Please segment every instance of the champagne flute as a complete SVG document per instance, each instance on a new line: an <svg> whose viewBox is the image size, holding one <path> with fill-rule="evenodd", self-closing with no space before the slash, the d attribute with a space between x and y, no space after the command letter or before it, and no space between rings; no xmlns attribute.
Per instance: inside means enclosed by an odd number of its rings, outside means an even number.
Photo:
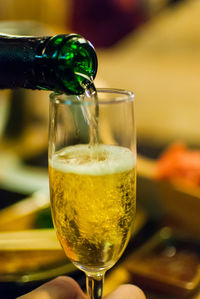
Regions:
<svg viewBox="0 0 200 299"><path fill-rule="evenodd" d="M82 98L73 95L53 94L50 97L49 155L49 171L51 207L54 225L59 240L67 256L77 268L85 272L88 298L98 299L102 298L103 290L103 283L105 272L115 264L125 249L130 237L135 218L136 204L136 144L134 114L134 95L128 91L113 89L97 89L98 101L98 110L95 102L91 98L82 96Z"/></svg>

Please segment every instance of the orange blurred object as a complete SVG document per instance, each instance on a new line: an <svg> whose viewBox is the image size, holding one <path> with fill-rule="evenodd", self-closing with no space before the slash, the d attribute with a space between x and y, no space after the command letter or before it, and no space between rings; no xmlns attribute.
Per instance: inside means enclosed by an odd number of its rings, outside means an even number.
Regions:
<svg viewBox="0 0 200 299"><path fill-rule="evenodd" d="M200 150L189 150L184 144L178 143L172 145L163 153L158 161L156 166L155 177L157 179L180 180L189 185L194 186L200 186Z"/></svg>

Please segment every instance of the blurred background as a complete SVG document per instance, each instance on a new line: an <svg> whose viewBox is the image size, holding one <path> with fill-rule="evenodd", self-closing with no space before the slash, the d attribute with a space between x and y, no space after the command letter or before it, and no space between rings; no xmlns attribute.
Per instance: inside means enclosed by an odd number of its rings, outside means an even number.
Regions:
<svg viewBox="0 0 200 299"><path fill-rule="evenodd" d="M96 48L99 64L98 72L95 81L96 86L126 89L134 91L136 112L138 155L138 185L137 200L138 210L134 236L123 256L116 267L108 273L105 286L105 293L109 292L119 284L129 282L137 283L146 293L149 299L162 299L199 298L200 270L200 219L200 87L200 1L195 0L36 0L0 0L0 32L9 34L32 35L50 35L75 32L90 40ZM60 274L66 274L75 278L84 289L84 277L66 259L53 232L49 206L47 160L48 126L48 100L49 92L18 89L18 90L0 90L0 298L13 298Z"/></svg>

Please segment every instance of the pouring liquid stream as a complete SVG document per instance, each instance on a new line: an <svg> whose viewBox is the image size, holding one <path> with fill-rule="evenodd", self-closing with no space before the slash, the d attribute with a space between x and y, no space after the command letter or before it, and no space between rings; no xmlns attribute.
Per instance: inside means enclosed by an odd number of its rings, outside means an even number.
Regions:
<svg viewBox="0 0 200 299"><path fill-rule="evenodd" d="M99 128L98 119L99 121L99 111L98 96L96 88L92 80L91 80L87 77L84 84L82 84L82 88L83 87L85 91L83 95L79 96L77 96L78 101L82 102L81 108L83 116L86 122L89 127L89 135L90 139L89 141L89 145L95 152L95 147L100 143Z"/></svg>

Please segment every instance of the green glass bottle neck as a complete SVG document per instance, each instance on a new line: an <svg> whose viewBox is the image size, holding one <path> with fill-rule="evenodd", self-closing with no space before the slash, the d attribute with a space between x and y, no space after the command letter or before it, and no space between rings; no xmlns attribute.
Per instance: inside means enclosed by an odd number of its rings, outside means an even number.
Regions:
<svg viewBox="0 0 200 299"><path fill-rule="evenodd" d="M10 88L44 89L69 94L80 94L84 92L83 84L88 84L89 80L94 79L97 71L97 59L95 51L93 47L89 42L79 35L73 34L67 35L59 35L51 37L35 37L0 35L0 89Z"/></svg>
<svg viewBox="0 0 200 299"><path fill-rule="evenodd" d="M37 88L42 89L48 89L69 94L80 94L84 92L84 85L95 78L97 70L97 58L96 53L91 43L84 39L81 35L71 34L69 35L57 35L47 39L38 47L38 52L36 56L36 69L35 76L37 79Z"/></svg>

